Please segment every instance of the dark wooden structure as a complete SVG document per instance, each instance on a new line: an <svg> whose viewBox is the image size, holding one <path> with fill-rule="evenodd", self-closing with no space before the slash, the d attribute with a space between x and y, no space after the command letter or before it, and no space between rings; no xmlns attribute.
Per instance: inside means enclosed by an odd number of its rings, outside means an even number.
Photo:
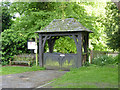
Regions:
<svg viewBox="0 0 120 90"><path fill-rule="evenodd" d="M63 20L59 19L56 19L52 21L49 25L42 30L40 31L34 32L39 34L39 65L42 67L46 66L47 59L45 58L49 58L51 60L58 60L58 63L56 61L57 65L59 62L58 68L59 67L58 69L61 69L62 65L63 62L67 62L65 61L68 60L68 63L69 67L66 68L69 69L71 67L80 67L82 66L82 62L83 58L85 61L88 57L87 53L88 51L89 34L93 32L91 31L83 26L83 25L73 18L68 18ZM74 39L76 46L77 50L77 54L65 54L57 53L53 53L53 48L56 40L60 38L58 37L62 37L60 36L68 36L73 39ZM44 49L46 41L48 41L49 51L49 53L44 53ZM82 47L84 50L84 54L83 56ZM56 67L53 68L52 69L56 68L55 69L58 67ZM73 63L69 64L71 62ZM85 58L82 57L84 56ZM74 61L71 61L72 60ZM53 65L53 62L52 63Z"/></svg>

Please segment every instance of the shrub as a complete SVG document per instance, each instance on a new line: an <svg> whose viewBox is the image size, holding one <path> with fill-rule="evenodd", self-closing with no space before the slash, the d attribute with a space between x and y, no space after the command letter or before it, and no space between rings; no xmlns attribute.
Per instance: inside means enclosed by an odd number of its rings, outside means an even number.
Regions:
<svg viewBox="0 0 120 90"><path fill-rule="evenodd" d="M10 64L7 62L9 61L2 61L1 64L3 66Z"/></svg>
<svg viewBox="0 0 120 90"><path fill-rule="evenodd" d="M94 58L92 63L96 65L97 65L101 66L109 64L118 64L118 56L112 57L114 56L110 56L105 55L101 56L100 56L96 58Z"/></svg>
<svg viewBox="0 0 120 90"><path fill-rule="evenodd" d="M6 29L8 30L3 30L5 31L1 33L2 39L2 49L1 47L2 51L2 61L7 61L15 55L23 53L26 53L28 51L26 47L27 47L27 41L25 37L20 35L22 35L22 34L10 29Z"/></svg>
<svg viewBox="0 0 120 90"><path fill-rule="evenodd" d="M115 58L114 56L115 62L115 64L118 64L120 61L120 54L118 54Z"/></svg>
<svg viewBox="0 0 120 90"><path fill-rule="evenodd" d="M87 60L87 62L83 63L83 66L87 66L85 67L90 66L90 64Z"/></svg>

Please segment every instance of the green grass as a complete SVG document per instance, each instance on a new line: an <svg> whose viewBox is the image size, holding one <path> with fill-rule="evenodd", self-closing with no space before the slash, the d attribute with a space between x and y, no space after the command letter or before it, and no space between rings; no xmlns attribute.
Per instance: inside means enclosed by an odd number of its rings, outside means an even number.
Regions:
<svg viewBox="0 0 120 90"><path fill-rule="evenodd" d="M6 67L1 67L2 69L2 73L0 73L0 75L4 75L13 74L26 72L35 71L44 70L46 68L42 68L38 66L27 67L13 66L4 66ZM0 70L1 70L1 69L0 68Z"/></svg>
<svg viewBox="0 0 120 90"><path fill-rule="evenodd" d="M98 66L92 65L88 67L82 67L78 69L73 69L69 72L68 72L60 78L56 79L56 81L49 85L52 86L54 88L118 88L118 66L116 65L99 66Z"/></svg>

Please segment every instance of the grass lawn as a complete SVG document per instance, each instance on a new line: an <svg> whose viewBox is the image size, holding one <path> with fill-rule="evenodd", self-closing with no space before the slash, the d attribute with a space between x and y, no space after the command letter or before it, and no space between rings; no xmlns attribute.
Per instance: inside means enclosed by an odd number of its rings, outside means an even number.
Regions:
<svg viewBox="0 0 120 90"><path fill-rule="evenodd" d="M0 75L14 74L19 73L28 72L33 71L44 70L46 68L42 68L38 66L27 67L13 66L4 66L6 67L1 67L0 71L3 73L0 73ZM1 69L2 69L2 70L1 71Z"/></svg>
<svg viewBox="0 0 120 90"><path fill-rule="evenodd" d="M118 88L118 66L116 65L100 66L90 65L92 66L86 67L82 67L78 69L71 69L71 71L66 73L66 74L59 78L54 81L56 82L54 82L47 87L52 86L54 88Z"/></svg>

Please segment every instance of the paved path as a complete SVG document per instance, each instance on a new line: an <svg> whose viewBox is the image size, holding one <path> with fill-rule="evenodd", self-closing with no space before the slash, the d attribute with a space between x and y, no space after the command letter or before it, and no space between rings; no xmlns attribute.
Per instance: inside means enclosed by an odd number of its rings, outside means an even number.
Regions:
<svg viewBox="0 0 120 90"><path fill-rule="evenodd" d="M35 88L40 86L43 85L49 81L61 76L66 73L66 71L62 71L50 70L44 70L42 71L38 71L28 72L17 74L12 74L8 75L0 76L0 80L2 77L2 85L0 83L0 87L1 85L2 87L3 88Z"/></svg>

